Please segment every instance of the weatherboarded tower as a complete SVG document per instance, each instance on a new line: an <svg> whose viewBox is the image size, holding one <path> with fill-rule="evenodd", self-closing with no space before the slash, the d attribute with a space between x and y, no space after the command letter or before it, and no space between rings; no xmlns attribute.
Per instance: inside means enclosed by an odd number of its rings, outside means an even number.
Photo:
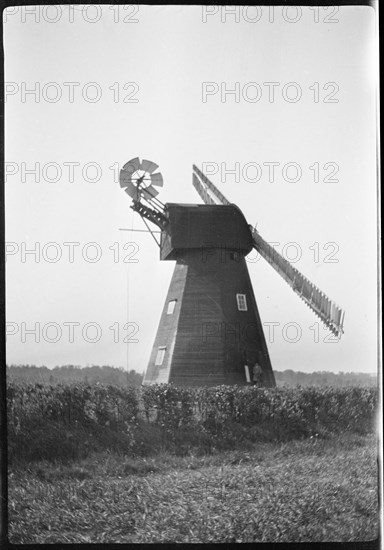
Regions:
<svg viewBox="0 0 384 550"><path fill-rule="evenodd" d="M271 386L275 385L271 364L247 267L245 257L252 249L252 234L242 213L235 205L188 205L167 203L164 213L168 223L161 233L160 260L176 260L176 265L162 313L157 333L143 384L164 383L193 386L227 384L245 384L252 379L252 368L257 362L263 370L263 385Z"/></svg>
<svg viewBox="0 0 384 550"><path fill-rule="evenodd" d="M120 185L132 199L131 208L140 215L160 249L160 259L177 261L162 313L143 384L171 383L188 386L231 384L244 385L255 381L262 386L275 386L275 381L261 322L246 263L245 256L254 248L281 276L292 289L313 311L335 336L340 337L343 332L344 311L340 308L284 258L247 223L240 209L228 201L210 180L193 164L192 183L205 204L162 203L158 198L158 188L163 186L163 178L154 162L136 157L127 162L120 171ZM147 220L159 228L161 236L159 243Z"/></svg>

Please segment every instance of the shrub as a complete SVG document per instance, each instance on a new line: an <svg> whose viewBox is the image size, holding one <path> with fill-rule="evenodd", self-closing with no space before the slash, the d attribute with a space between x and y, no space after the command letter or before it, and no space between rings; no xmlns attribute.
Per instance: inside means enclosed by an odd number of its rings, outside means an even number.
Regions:
<svg viewBox="0 0 384 550"><path fill-rule="evenodd" d="M194 388L183 388L165 384L140 388L82 384L48 386L40 384L18 384L10 383L7 395L9 460L24 458L30 460L69 460L84 457L92 451L107 449L134 456L145 456L166 450L182 455L193 452L208 453L219 450L246 446L255 441L283 441L318 435L324 436L345 431L364 433L374 430L377 407L377 391L373 388L342 388L286 387L268 388L225 386Z"/></svg>

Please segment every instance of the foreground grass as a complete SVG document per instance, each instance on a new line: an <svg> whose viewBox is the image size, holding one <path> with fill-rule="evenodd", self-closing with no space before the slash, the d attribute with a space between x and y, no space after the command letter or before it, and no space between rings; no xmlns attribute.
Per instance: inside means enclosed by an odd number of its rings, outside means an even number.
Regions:
<svg viewBox="0 0 384 550"><path fill-rule="evenodd" d="M356 541L376 539L378 533L377 452L375 436L349 435L330 440L312 439L281 444L264 442L247 451L228 451L216 455L180 457L164 454L152 459L132 459L122 456L102 454L68 465L43 463L20 465L9 471L9 534L11 543L119 543L182 542L186 543L231 542Z"/></svg>

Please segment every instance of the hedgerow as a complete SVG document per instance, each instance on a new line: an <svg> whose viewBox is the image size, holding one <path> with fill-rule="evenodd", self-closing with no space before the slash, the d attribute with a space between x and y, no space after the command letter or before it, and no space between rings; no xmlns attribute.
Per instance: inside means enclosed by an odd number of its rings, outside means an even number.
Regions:
<svg viewBox="0 0 384 550"><path fill-rule="evenodd" d="M132 455L149 455L165 449L180 455L193 451L206 453L226 448L244 447L257 441L281 441L313 436L322 437L346 431L365 433L374 431L377 406L377 391L371 387L336 388L326 387L268 388L225 386L194 388L184 388L166 384L137 388L85 383L65 385L19 384L9 383L7 397L8 425L8 447L10 460L29 459L67 460L86 456L91 451L107 449Z"/></svg>

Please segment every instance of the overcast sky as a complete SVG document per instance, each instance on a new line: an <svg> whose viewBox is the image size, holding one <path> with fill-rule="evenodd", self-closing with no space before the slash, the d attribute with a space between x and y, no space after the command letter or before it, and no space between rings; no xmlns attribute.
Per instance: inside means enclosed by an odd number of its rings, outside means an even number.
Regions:
<svg viewBox="0 0 384 550"><path fill-rule="evenodd" d="M159 198L164 202L201 203L192 183L192 163L202 167L227 198L237 204L266 240L277 243L276 248L345 311L345 333L340 341L326 341L329 334L311 311L268 264L251 253L247 261L274 369L375 372L377 352L377 241L375 12L371 7L311 8L237 8L234 14L226 13L225 8L193 6L53 6L6 9L4 31L6 100L6 237L8 254L6 268L7 298L7 364L65 365L105 364L143 371L147 364L175 262L159 262L159 250L149 233L123 232L118 228L146 229L140 217L130 209L130 199L119 187L116 168L136 156L158 162L165 182ZM35 247L36 254L25 254Z"/></svg>

